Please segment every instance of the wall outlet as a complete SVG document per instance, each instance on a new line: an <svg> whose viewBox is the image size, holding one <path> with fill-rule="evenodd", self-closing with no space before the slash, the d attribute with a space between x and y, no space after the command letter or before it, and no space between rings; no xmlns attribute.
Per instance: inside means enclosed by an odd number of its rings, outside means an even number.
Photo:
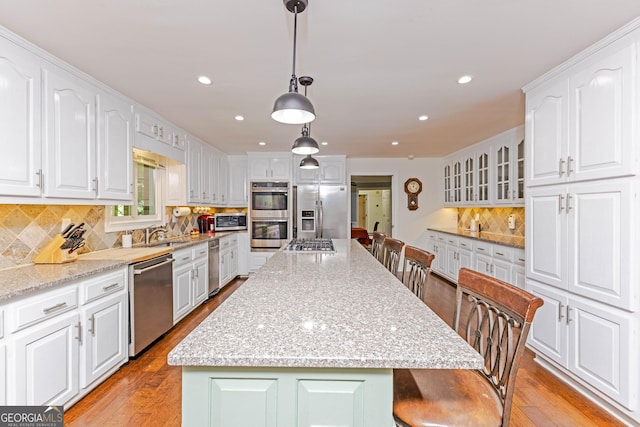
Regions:
<svg viewBox="0 0 640 427"><path fill-rule="evenodd" d="M515 228L515 216L516 215L512 214L508 216L508 228L512 230L516 229Z"/></svg>

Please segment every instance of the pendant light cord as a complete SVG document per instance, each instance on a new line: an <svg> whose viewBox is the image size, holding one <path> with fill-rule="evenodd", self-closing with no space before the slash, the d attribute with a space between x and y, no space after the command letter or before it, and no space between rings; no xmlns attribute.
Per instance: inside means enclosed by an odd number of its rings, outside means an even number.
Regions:
<svg viewBox="0 0 640 427"><path fill-rule="evenodd" d="M294 7L294 27L293 48L293 56L292 75L292 79L296 79L295 72L296 57L297 35L297 19L298 9L298 5L297 1Z"/></svg>

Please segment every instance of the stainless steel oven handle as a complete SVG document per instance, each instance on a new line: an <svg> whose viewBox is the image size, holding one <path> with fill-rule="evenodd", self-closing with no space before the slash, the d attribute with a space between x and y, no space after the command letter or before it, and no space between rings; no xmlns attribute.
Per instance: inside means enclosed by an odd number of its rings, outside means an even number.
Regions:
<svg viewBox="0 0 640 427"><path fill-rule="evenodd" d="M139 275L147 272L154 269L164 266L164 265L173 263L175 260L172 258L160 263L140 270L138 269L134 269L134 275Z"/></svg>
<svg viewBox="0 0 640 427"><path fill-rule="evenodd" d="M253 223L276 222L287 222L288 220L288 218L254 218L250 221Z"/></svg>

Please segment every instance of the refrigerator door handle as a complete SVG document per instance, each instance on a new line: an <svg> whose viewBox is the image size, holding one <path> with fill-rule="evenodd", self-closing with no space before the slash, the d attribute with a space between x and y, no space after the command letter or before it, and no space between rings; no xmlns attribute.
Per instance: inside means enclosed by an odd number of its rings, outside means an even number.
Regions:
<svg viewBox="0 0 640 427"><path fill-rule="evenodd" d="M319 210L318 208L319 218L319 234L318 232L316 233L320 235L318 237L322 238L323 236L323 207L321 199L319 202L318 200Z"/></svg>

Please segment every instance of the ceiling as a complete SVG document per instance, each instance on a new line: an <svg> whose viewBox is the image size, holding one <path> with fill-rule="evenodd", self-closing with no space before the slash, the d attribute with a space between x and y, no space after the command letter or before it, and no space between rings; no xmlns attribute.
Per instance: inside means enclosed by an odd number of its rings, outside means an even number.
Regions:
<svg viewBox="0 0 640 427"><path fill-rule="evenodd" d="M309 6L298 18L297 76L308 75L316 80L307 92L318 114L310 130L315 140L328 142L318 154L345 154L350 157L440 157L524 122L524 98L519 88L640 15L640 0L490 0L480 1L458 0L309 0ZM220 1L176 0L0 0L0 24L149 108L230 155L252 151L289 151L293 140L300 135L300 126L279 124L269 117L275 99L287 91L292 65L293 17L279 0ZM458 85L457 78L467 73L475 77L468 85ZM198 75L208 75L214 83L206 87L196 81ZM418 121L419 115L429 115L428 121ZM235 121L236 114L246 117L244 121Z"/></svg>

